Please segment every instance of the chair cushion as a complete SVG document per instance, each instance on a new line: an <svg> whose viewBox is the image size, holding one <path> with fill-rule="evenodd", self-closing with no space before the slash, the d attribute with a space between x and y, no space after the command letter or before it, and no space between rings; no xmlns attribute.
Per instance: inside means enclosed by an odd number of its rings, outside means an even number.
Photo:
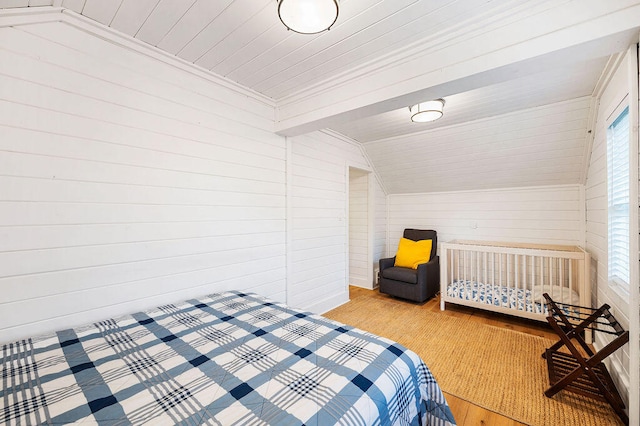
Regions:
<svg viewBox="0 0 640 426"><path fill-rule="evenodd" d="M417 270L409 268L401 267L392 267L383 270L381 274L383 278L415 284L417 283Z"/></svg>
<svg viewBox="0 0 640 426"><path fill-rule="evenodd" d="M430 260L432 245L432 240L427 240L413 241L405 238L401 238L399 243L394 266L416 269L419 264L426 263Z"/></svg>

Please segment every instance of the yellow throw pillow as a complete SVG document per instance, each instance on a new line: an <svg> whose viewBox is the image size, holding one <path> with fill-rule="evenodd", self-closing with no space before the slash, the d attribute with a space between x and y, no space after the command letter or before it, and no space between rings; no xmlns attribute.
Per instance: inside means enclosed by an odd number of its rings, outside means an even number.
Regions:
<svg viewBox="0 0 640 426"><path fill-rule="evenodd" d="M394 266L404 267L408 268L417 269L418 265L420 264L429 262L432 248L432 240L413 241L405 238L401 238L399 244Z"/></svg>

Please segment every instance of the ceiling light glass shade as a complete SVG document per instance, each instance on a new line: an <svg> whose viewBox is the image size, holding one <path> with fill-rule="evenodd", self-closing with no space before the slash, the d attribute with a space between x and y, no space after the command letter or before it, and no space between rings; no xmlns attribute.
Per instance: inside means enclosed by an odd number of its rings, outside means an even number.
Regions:
<svg viewBox="0 0 640 426"><path fill-rule="evenodd" d="M411 114L411 120L414 122L428 122L436 120L443 116L443 108L445 103L444 99L436 99L436 100L424 102L409 107Z"/></svg>
<svg viewBox="0 0 640 426"><path fill-rule="evenodd" d="M336 22L339 12L339 7L338 0L278 0L278 14L280 19L285 26L292 31L304 34L315 34L327 30Z"/></svg>

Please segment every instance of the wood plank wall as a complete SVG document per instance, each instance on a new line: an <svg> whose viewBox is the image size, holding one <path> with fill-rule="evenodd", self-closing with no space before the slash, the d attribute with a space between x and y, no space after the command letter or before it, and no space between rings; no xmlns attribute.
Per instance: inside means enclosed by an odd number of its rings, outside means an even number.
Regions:
<svg viewBox="0 0 640 426"><path fill-rule="evenodd" d="M285 139L273 133L274 108L269 103L168 64L61 22L0 28L0 264L0 331L1 341L84 323L222 289L246 289L284 300L286 287L286 206Z"/></svg>
<svg viewBox="0 0 640 426"><path fill-rule="evenodd" d="M292 237L290 282L288 300L290 305L317 312L323 312L348 300L347 278L348 274L346 262L348 237L347 222L347 210L348 196L347 192L348 166L364 169L370 168L359 146L323 132L316 132L291 139L292 195Z"/></svg>
<svg viewBox="0 0 640 426"><path fill-rule="evenodd" d="M383 258L387 256L387 194L377 178L374 183L374 198L373 202L374 206L374 233L373 264L374 272L378 269L379 263L379 259ZM376 274L373 275L373 286L377 287L378 283Z"/></svg>
<svg viewBox="0 0 640 426"><path fill-rule="evenodd" d="M368 273L371 266L369 259L369 236L368 232L369 210L369 174L355 169L350 169L349 174L349 284L367 288L372 288L371 284L368 280Z"/></svg>
<svg viewBox="0 0 640 426"><path fill-rule="evenodd" d="M363 143L389 193L425 193L503 188L573 184L579 182L584 168L584 141L589 111L590 97L581 97L560 102L432 129L427 125L422 132L419 125L414 133Z"/></svg>
<svg viewBox="0 0 640 426"><path fill-rule="evenodd" d="M623 58L618 69L614 74L602 94L599 103L594 139L586 183L586 248L590 252L592 261L592 274L591 272L593 302L594 306L600 306L605 303L611 306L616 317L622 324L625 329L629 330L629 306L628 301L610 288L608 284L608 215L607 182L607 139L608 118L623 99L629 93L626 58ZM608 358L615 364L610 369L615 380L624 384L617 387L626 398L629 381L629 346L625 345L622 349ZM595 345L600 348L604 346L608 340L601 332L595 335Z"/></svg>
<svg viewBox="0 0 640 426"><path fill-rule="evenodd" d="M580 185L565 185L561 186L503 189L423 194L389 195L389 255L395 254L398 242L404 228L435 229L441 242L457 239L581 245L583 239L581 189Z"/></svg>

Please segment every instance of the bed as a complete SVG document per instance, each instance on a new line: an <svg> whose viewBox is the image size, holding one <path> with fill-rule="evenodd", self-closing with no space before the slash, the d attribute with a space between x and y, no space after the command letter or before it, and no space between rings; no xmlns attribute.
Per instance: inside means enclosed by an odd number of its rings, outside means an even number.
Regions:
<svg viewBox="0 0 640 426"><path fill-rule="evenodd" d="M441 310L445 309L446 303L458 304L546 322L547 312L543 294L548 293L553 299L568 305L591 306L590 279L590 258L588 253L579 247L573 246L467 241L453 241L448 243L442 243L440 248L441 276Z"/></svg>
<svg viewBox="0 0 640 426"><path fill-rule="evenodd" d="M295 310L256 295L236 291L219 293L117 318L3 345L0 398L0 423L19 425L46 424L115 424L320 425L344 424L355 425L454 425L454 419L441 391L426 365L415 353L394 342L319 316Z"/></svg>

